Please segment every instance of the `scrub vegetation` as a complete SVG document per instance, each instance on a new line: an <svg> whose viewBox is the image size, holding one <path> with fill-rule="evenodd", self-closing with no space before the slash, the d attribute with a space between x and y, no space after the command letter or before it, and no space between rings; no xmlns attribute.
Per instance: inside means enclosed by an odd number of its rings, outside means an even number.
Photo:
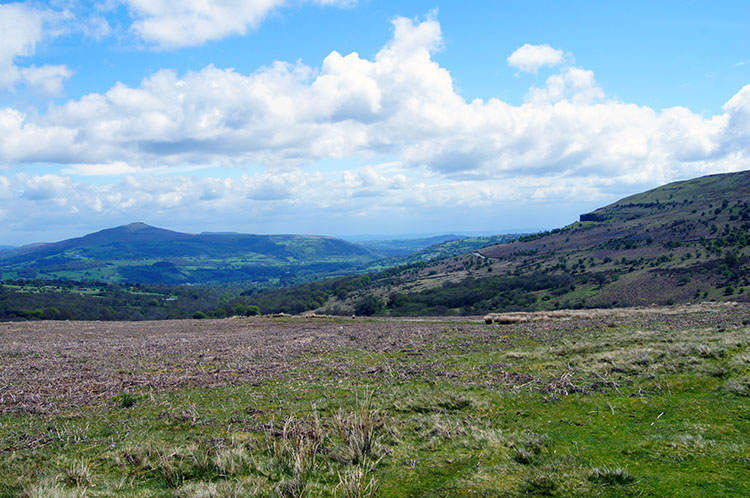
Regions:
<svg viewBox="0 0 750 498"><path fill-rule="evenodd" d="M589 308L610 308L718 301L750 301L750 171L715 175L670 184L629 197L581 216L579 221L562 228L522 237L516 240L441 259L387 270L372 276L369 285L343 299L332 298L320 310L325 313L369 312L376 315L471 315L496 312Z"/></svg>
<svg viewBox="0 0 750 498"><path fill-rule="evenodd" d="M293 496L392 497L415 496L727 496L748 496L750 463L750 307L744 304L706 304L686 306L493 315L489 326L481 318L371 319L296 317L141 322L21 322L0 324L0 496L159 496L170 497Z"/></svg>

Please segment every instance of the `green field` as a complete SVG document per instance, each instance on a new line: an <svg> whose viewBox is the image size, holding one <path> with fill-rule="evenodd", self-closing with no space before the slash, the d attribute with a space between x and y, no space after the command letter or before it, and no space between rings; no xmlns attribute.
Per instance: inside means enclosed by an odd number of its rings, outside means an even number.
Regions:
<svg viewBox="0 0 750 498"><path fill-rule="evenodd" d="M654 496L733 497L750 495L750 309L745 305L708 304L700 306L508 316L503 324L486 325L480 320L370 320L295 318L97 324L45 322L0 325L3 382L0 424L0 496L396 496Z"/></svg>

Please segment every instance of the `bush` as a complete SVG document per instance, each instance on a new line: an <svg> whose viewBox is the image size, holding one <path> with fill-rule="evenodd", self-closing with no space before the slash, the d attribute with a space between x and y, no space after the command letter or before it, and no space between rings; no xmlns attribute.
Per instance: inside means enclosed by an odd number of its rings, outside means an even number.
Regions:
<svg viewBox="0 0 750 498"><path fill-rule="evenodd" d="M355 314L363 316L370 316L375 314L383 310L383 302L378 298L374 296L369 296L359 301L355 306Z"/></svg>

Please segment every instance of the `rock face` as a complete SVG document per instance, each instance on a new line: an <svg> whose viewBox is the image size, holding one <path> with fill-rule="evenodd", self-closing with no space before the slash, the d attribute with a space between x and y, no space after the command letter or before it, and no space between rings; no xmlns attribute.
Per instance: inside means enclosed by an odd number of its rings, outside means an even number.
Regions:
<svg viewBox="0 0 750 498"><path fill-rule="evenodd" d="M580 221L583 222L602 222L607 220L606 216L596 213L591 213L581 214L580 217Z"/></svg>

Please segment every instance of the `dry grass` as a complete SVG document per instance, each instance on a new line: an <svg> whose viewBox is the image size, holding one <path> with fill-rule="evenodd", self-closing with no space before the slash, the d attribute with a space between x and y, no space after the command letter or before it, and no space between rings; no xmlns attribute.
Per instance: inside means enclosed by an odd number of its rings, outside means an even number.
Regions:
<svg viewBox="0 0 750 498"><path fill-rule="evenodd" d="M596 312L567 317L488 326L480 320L350 320L274 318L120 324L0 324L2 394L17 401L4 404L0 427L0 496L153 496L198 497L261 496L315 497L430 496L627 496L632 492L668 497L685 488L699 496L722 496L722 485L742 489L748 442L743 409L749 388L750 306L695 307L599 316ZM136 379L148 388L122 384L123 379ZM694 475L714 486L698 489Z"/></svg>
<svg viewBox="0 0 750 498"><path fill-rule="evenodd" d="M663 346L672 356L694 356L679 352L685 345L671 344L659 336L661 327L688 327L713 331L742 326L742 321L729 316L741 316L747 305L706 303L701 305L607 310L577 310L497 315L498 324L488 328L478 316L471 322L435 319L367 320L304 318L258 318L143 322L50 322L0 323L0 412L50 413L113 400L120 408L129 409L151 393L193 386L206 387L261 383L296 368L321 364L312 356L356 349L381 356L456 347L465 350L509 341L500 337L526 337L550 342L550 354L561 357L589 347L570 332L573 328L628 325L646 342L656 340L638 351L628 344L626 356L614 344L591 356L591 362L625 370L644 362L658 367ZM423 374L445 375L444 369L438 365L419 367L435 371L416 371L396 361L383 361L374 372L401 381ZM702 358L716 357L735 347L730 333L726 338L701 332L707 339L689 346ZM534 379L503 370L502 381L509 385L523 385ZM325 364L332 374L352 374L360 366ZM466 344L444 344L444 337L453 334L467 338ZM508 358L529 358L528 352L506 347ZM747 352L742 352L732 360L740 369L747 364ZM84 437L69 432L60 437Z"/></svg>
<svg viewBox="0 0 750 498"><path fill-rule="evenodd" d="M604 309L558 310L553 311L498 313L491 313L484 317L485 323L509 324L572 319L588 319L615 320L637 316L652 315L662 316L709 312L739 306L738 303L729 302L725 303L704 303L692 305L683 305L667 307L632 307L626 308Z"/></svg>

